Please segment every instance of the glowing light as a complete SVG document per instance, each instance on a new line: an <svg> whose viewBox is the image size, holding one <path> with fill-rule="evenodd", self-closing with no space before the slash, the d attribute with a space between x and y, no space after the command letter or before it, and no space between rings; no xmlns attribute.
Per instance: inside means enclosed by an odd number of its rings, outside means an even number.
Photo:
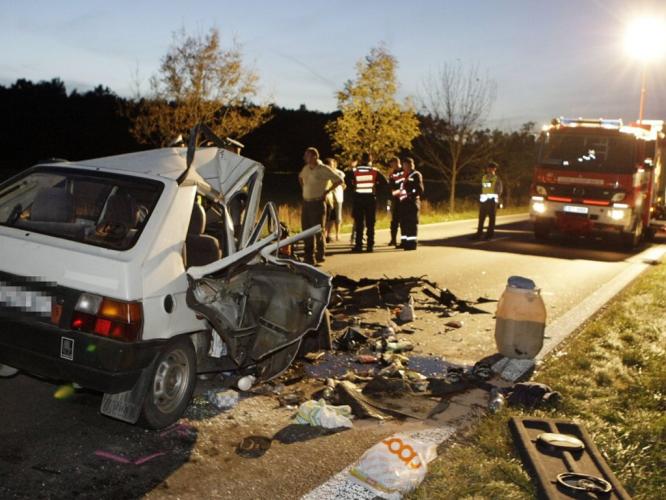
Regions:
<svg viewBox="0 0 666 500"><path fill-rule="evenodd" d="M625 215L625 211L623 210L613 209L612 211L611 209L609 214L612 219L617 221L623 219Z"/></svg>
<svg viewBox="0 0 666 500"><path fill-rule="evenodd" d="M635 58L645 62L657 59L663 55L666 45L666 24L663 20L656 17L646 17L636 19L627 26L624 38L625 44L625 48L628 54Z"/></svg>
<svg viewBox="0 0 666 500"><path fill-rule="evenodd" d="M536 202L536 201L532 203L532 209L537 213L542 214L546 212L546 207L544 203L542 202Z"/></svg>

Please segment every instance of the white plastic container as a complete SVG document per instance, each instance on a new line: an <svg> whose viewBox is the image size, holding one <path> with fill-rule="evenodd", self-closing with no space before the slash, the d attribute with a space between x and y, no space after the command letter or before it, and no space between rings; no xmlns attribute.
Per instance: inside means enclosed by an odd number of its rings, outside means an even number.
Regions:
<svg viewBox="0 0 666 500"><path fill-rule="evenodd" d="M499 301L496 316L495 338L498 352L509 358L520 359L530 359L535 357L543 346L546 317L546 309L539 290L533 281L523 277L511 276L508 281L507 286Z"/></svg>

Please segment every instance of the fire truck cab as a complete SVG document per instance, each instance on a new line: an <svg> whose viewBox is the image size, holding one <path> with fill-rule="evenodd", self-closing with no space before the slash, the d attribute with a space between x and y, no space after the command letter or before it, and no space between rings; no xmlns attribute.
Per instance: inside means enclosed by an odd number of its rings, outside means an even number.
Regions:
<svg viewBox="0 0 666 500"><path fill-rule="evenodd" d="M652 120L626 125L619 119L579 119L557 118L543 129L540 140L540 149L532 185L530 215L534 225L534 234L539 239L544 239L554 232L570 235L598 235L619 237L624 246L632 248L638 245L644 236L652 236L659 223L654 217L664 196L661 147L663 140L663 121Z"/></svg>

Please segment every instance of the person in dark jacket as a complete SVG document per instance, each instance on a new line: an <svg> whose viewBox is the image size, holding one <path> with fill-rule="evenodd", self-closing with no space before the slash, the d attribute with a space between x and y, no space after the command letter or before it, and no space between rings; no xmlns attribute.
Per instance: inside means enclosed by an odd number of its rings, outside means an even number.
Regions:
<svg viewBox="0 0 666 500"><path fill-rule="evenodd" d="M353 201L352 213L354 221L355 242L352 252L361 252L363 239L364 228L367 227L367 243L366 250L373 253L374 247L376 212L376 202L377 186L383 183L386 184L388 181L379 170L372 166L372 156L368 153L364 153L361 158L361 164L355 167L352 171Z"/></svg>
<svg viewBox="0 0 666 500"><path fill-rule="evenodd" d="M417 237L420 207L420 198L424 191L424 187L422 174L415 169L415 164L413 159L408 157L404 159L402 163L403 169L405 175L400 192L400 209L401 247L405 250L416 250L417 246Z"/></svg>
<svg viewBox="0 0 666 500"><path fill-rule="evenodd" d="M405 177L405 173L401 165L400 159L397 157L393 157L389 162L390 171L389 180L389 187L391 191L390 206L391 219L390 228L390 240L389 245L398 246L397 239L397 235L400 224L400 214L399 210L400 204L400 191Z"/></svg>

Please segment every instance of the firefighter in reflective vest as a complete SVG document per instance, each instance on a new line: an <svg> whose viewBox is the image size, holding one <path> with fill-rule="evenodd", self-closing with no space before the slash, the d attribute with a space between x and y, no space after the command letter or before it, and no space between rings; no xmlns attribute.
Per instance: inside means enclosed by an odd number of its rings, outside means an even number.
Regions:
<svg viewBox="0 0 666 500"><path fill-rule="evenodd" d="M405 158L402 163L403 169L405 175L400 192L400 209L401 247L405 250L416 250L417 246L417 232L419 219L420 203L420 198L424 191L422 174L415 169L415 164L413 158Z"/></svg>
<svg viewBox="0 0 666 500"><path fill-rule="evenodd" d="M487 164L485 176L484 174L482 178L482 187L480 197L480 203L477 233L471 238L479 240L482 236L486 217L489 217L488 229L485 237L486 241L492 239L494 232L497 206L500 204L500 200L503 188L502 183L496 173L498 166L496 162L492 161Z"/></svg>
<svg viewBox="0 0 666 500"><path fill-rule="evenodd" d="M400 224L400 214L399 210L400 204L400 194L403 182L406 176L398 157L394 157L389 161L389 165L391 173L389 177L389 184L391 191L390 212L391 212L390 235L391 238L389 244L390 245L398 246L397 241L397 234Z"/></svg>
<svg viewBox="0 0 666 500"><path fill-rule="evenodd" d="M367 227L367 245L366 250L371 253L374 249L374 235L376 215L376 191L379 184L388 182L381 172L372 166L372 156L368 153L363 153L360 164L352 170L353 200L352 214L354 221L355 242L352 252L361 252L362 250L364 227Z"/></svg>

